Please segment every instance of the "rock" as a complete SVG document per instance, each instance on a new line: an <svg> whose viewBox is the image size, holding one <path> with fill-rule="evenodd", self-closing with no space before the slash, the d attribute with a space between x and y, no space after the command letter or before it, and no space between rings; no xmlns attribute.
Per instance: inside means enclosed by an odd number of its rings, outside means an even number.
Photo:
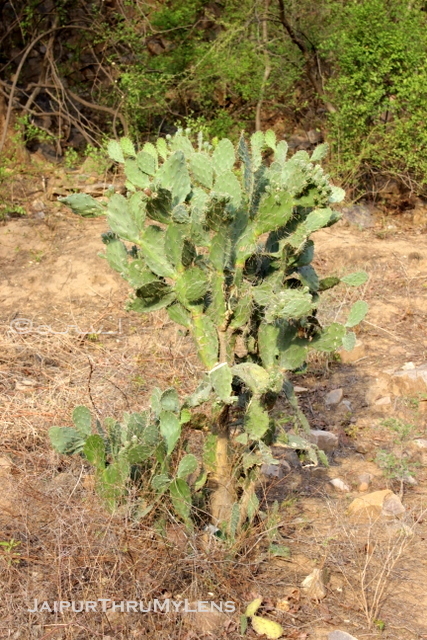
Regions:
<svg viewBox="0 0 427 640"><path fill-rule="evenodd" d="M338 445L338 437L334 434L330 432L316 429L311 429L308 436L308 440L319 447L322 450L327 453L334 451Z"/></svg>
<svg viewBox="0 0 427 640"><path fill-rule="evenodd" d="M31 209L33 213L39 212L43 212L46 207L45 203L41 200L39 199L33 200L30 206Z"/></svg>
<svg viewBox="0 0 427 640"><path fill-rule="evenodd" d="M423 364L417 367L408 369L402 369L392 374L390 382L391 382L392 391L397 395L407 395L411 396L421 392L422 393L427 392L427 364Z"/></svg>
<svg viewBox="0 0 427 640"><path fill-rule="evenodd" d="M363 482L368 484L369 485L372 480L373 477L372 474L368 473L363 473L358 476L358 479L361 484Z"/></svg>
<svg viewBox="0 0 427 640"><path fill-rule="evenodd" d="M324 579L323 570L315 568L303 581L301 586L303 591L312 599L317 601L322 599L326 597L326 588L324 583Z"/></svg>
<svg viewBox="0 0 427 640"><path fill-rule="evenodd" d="M427 449L427 439L419 438L417 440L416 438L413 442L416 447L420 449Z"/></svg>
<svg viewBox="0 0 427 640"><path fill-rule="evenodd" d="M360 454L364 455L368 453L369 453L370 449L369 443L361 441L356 441L354 445L355 447L355 451Z"/></svg>
<svg viewBox="0 0 427 640"><path fill-rule="evenodd" d="M298 455L295 450L291 449L285 449L279 446L272 445L271 450L273 457L279 460L283 465L286 470L288 466L292 469L301 469L301 463Z"/></svg>
<svg viewBox="0 0 427 640"><path fill-rule="evenodd" d="M346 364L350 364L355 362L359 360L366 355L365 345L358 339L354 347L350 352L342 348L338 352L338 354L342 363Z"/></svg>
<svg viewBox="0 0 427 640"><path fill-rule="evenodd" d="M344 389L340 388L339 389L335 389L328 392L325 398L325 401L326 405L335 405L340 403L343 397L343 390Z"/></svg>
<svg viewBox="0 0 427 640"><path fill-rule="evenodd" d="M365 483L367 482L363 482L359 484L358 489L359 492L366 492L369 488L369 484Z"/></svg>
<svg viewBox="0 0 427 640"><path fill-rule="evenodd" d="M267 478L271 478L282 479L286 475L291 472L291 467L289 463L285 460L280 460L279 464L263 464L261 467L261 473Z"/></svg>
<svg viewBox="0 0 427 640"><path fill-rule="evenodd" d="M288 145L290 149L301 150L306 150L311 148L311 143L308 138L306 133L303 132L299 134L297 133L289 137L288 141Z"/></svg>
<svg viewBox="0 0 427 640"><path fill-rule="evenodd" d="M403 514L406 510L397 495L390 490L386 489L381 491L372 492L362 497L357 498L348 506L348 513L350 517L366 518L368 519L377 518L381 516L388 517L395 517Z"/></svg>
<svg viewBox="0 0 427 640"><path fill-rule="evenodd" d="M328 635L328 640L357 640L357 638L346 632L338 630L337 630L330 632Z"/></svg>
<svg viewBox="0 0 427 640"><path fill-rule="evenodd" d="M408 362L404 364L401 369L404 371L414 370L416 367L414 363L412 362Z"/></svg>
<svg viewBox="0 0 427 640"><path fill-rule="evenodd" d="M316 145L321 143L322 142L323 142L324 137L322 132L318 130L314 129L312 129L307 132L307 136L309 141L312 145Z"/></svg>
<svg viewBox="0 0 427 640"><path fill-rule="evenodd" d="M351 490L350 489L346 483L340 479L339 478L335 478L335 479L330 480L330 484L335 488L338 490L345 492L349 492Z"/></svg>
<svg viewBox="0 0 427 640"><path fill-rule="evenodd" d="M339 405L341 408L346 410L347 411L351 411L352 409L352 407L350 401L346 400L343 400Z"/></svg>
<svg viewBox="0 0 427 640"><path fill-rule="evenodd" d="M376 210L375 209L366 205L360 204L362 205L355 205L348 207L344 207L342 210L343 220L347 222L347 224L363 229L371 228L375 226L372 213Z"/></svg>
<svg viewBox="0 0 427 640"><path fill-rule="evenodd" d="M391 404L391 397L389 396L385 396L375 401L375 405L378 406L383 406Z"/></svg>
<svg viewBox="0 0 427 640"><path fill-rule="evenodd" d="M294 392L297 393L301 393L308 392L309 390L308 388L296 385L295 387L294 385Z"/></svg>
<svg viewBox="0 0 427 640"><path fill-rule="evenodd" d="M364 492L368 490L372 479L372 475L368 473L363 473L358 476L358 480L360 484L359 483L358 490L360 492Z"/></svg>

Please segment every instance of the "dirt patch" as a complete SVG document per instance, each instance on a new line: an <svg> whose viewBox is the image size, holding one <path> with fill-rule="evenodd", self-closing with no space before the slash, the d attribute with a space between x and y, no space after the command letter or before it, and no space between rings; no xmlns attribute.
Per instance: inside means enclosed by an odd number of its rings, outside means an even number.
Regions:
<svg viewBox="0 0 427 640"><path fill-rule="evenodd" d="M81 220L62 211L43 218L12 220L0 227L1 311L0 384L2 393L0 403L2 452L12 463L0 481L3 502L7 504L0 518L0 541L17 541L9 556L2 552L2 636L17 638L122 638L145 637L185 639L208 637L212 630L182 615L87 614L27 613L36 597L39 601L109 599L117 601L162 597L234 601L239 613L216 620L215 637L240 638L239 615L258 592L264 596L264 612L284 625L286 638L326 640L329 631L342 628L360 639L381 630L384 639L419 640L427 637L426 468L422 462L416 469L417 485L404 485L405 524L410 532L407 538L391 537L385 523L373 523L370 531L350 524L346 514L347 505L358 495L359 475L370 474L370 491L390 488L399 492L400 484L386 478L375 460L378 448L393 451L393 434L382 423L390 416L411 422L418 437L426 437L425 414L420 413L420 399L395 396L384 387L383 396L391 402L377 405L369 393L385 369L398 369L408 361L418 365L426 361L427 249L426 236L397 229L382 236L378 228L362 231L340 225L316 234L316 265L320 274L341 274L363 269L371 276L360 292L349 287L329 291L318 310L321 321L344 319L352 303L361 296L370 303L369 315L357 332L365 354L353 365L314 357L306 375L295 377L294 382L305 389L297 395L312 428L330 430L338 436L339 446L330 456L329 470L299 465L264 487L269 499L280 501L281 533L290 549L290 558L271 557L261 523L241 543L241 554L227 558L219 545L207 549L201 535L190 538L157 532L149 521L136 525L125 512L112 517L103 510L91 487L90 468L78 460L58 457L48 446L47 431L53 424L70 425L72 408L84 403L102 417L143 409L154 386L176 386L184 395L194 388L200 370L191 340L162 313L146 316L124 312L128 285L97 255L102 249L100 234L107 229L105 219ZM300 590L302 580L315 568L328 569L327 598L313 603ZM275 604L292 589L290 610L278 611ZM328 391L343 389L339 404L326 403ZM350 489L340 493L329 482L339 477ZM373 629L368 627L367 618L374 613L378 617ZM383 584L378 612L372 609Z"/></svg>

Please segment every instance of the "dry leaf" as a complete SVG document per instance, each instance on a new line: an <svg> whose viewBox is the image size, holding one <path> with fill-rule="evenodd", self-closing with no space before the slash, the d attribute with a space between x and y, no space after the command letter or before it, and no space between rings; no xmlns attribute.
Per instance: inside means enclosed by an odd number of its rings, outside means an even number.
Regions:
<svg viewBox="0 0 427 640"><path fill-rule="evenodd" d="M284 634L284 630L282 626L276 622L257 616L252 616L252 626L256 633L260 635L264 635L271 640L275 640L279 638Z"/></svg>

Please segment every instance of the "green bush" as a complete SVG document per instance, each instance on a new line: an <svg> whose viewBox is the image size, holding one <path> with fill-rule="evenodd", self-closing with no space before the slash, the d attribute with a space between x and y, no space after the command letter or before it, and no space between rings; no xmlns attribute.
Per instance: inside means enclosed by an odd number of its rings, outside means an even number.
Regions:
<svg viewBox="0 0 427 640"><path fill-rule="evenodd" d="M427 110L427 27L426 15L420 2L410 3L404 1L368 0L361 2L355 0L344 5L340 4L340 13L331 34L323 41L322 50L333 65L333 73L326 85L326 93L337 109L330 119L330 139L332 143L332 159L334 171L343 177L349 185L373 171L394 174L409 174L422 185L427 184L427 130L424 123Z"/></svg>

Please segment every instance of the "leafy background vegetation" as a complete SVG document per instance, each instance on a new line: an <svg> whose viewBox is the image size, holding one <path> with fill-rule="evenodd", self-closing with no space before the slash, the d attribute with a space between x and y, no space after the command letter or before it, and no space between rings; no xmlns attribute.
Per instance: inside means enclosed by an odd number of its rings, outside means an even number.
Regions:
<svg viewBox="0 0 427 640"><path fill-rule="evenodd" d="M286 137L301 132L318 131L331 145L330 170L334 177L358 194L366 190L374 175L397 176L421 194L426 185L427 35L425 2L400 0L323 0L317 3L289 0L232 0L225 1L185 0L146 2L142 0L76 1L31 0L4 4L1 13L0 90L5 114L10 103L13 112L28 117L28 123L57 138L56 151L59 155L102 143L106 136L129 134L141 144L152 137L174 132L177 125L189 125L212 136L237 138L241 130L275 128L277 135Z"/></svg>

